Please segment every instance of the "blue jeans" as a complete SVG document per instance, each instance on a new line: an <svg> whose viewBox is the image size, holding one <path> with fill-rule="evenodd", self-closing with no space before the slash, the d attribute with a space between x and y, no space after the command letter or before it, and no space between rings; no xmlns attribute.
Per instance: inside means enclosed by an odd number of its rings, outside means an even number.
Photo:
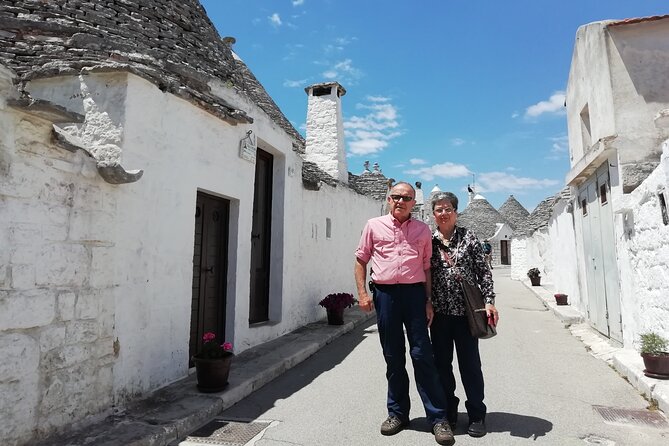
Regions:
<svg viewBox="0 0 669 446"><path fill-rule="evenodd" d="M459 400L455 395L456 383L452 365L454 346L457 353L458 363L461 377L467 400L465 404L470 422L480 421L485 419L487 409L484 403L484 383L478 346L478 339L471 336L466 316L450 316L435 314L430 331L435 357L435 362L447 401L447 413L449 421L453 422L457 417L457 409Z"/></svg>
<svg viewBox="0 0 669 446"><path fill-rule="evenodd" d="M428 335L427 320L425 309L426 299L424 283L405 285L375 285L374 299L377 315L377 323L383 352L387 367L386 374L388 385L387 407L389 416L395 416L404 421L409 420L410 407L409 388L409 379L406 369L404 327L406 330L417 388L423 403L428 421L432 424L446 420L444 393L439 381L434 361L432 346Z"/></svg>

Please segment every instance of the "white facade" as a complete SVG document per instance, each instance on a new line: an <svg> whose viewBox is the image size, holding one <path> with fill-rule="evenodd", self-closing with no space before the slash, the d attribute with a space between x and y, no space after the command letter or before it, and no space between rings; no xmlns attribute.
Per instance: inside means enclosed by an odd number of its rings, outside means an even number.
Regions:
<svg viewBox="0 0 669 446"><path fill-rule="evenodd" d="M0 290L0 436L5 444L19 444L81 421L187 375L193 268L194 211L198 190L230 200L226 338L234 344L236 353L277 337L325 316L317 302L329 292L355 291L352 268L357 237L367 219L379 214L380 203L345 188L323 185L319 191L307 191L302 184L302 159L292 150L294 140L263 113L260 108L232 90L220 93L255 119L253 125L231 125L136 76L124 73L92 74L35 81L25 86L35 99L43 99L84 115L86 122L66 127L93 148L116 151L124 167L145 171L138 182L117 185L105 182L96 171L95 161L81 151L69 152L52 143L52 122L7 106L7 96L16 96L9 79L11 72L0 67ZM239 156L239 143L251 129L260 147L274 156L270 293L270 323L249 326L249 273L254 173L254 163ZM325 234L329 219L330 235Z"/></svg>

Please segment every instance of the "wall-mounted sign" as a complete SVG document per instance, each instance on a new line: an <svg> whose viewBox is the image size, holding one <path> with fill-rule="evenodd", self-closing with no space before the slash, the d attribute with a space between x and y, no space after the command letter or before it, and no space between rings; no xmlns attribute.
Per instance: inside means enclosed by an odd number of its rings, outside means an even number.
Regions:
<svg viewBox="0 0 669 446"><path fill-rule="evenodd" d="M240 142L239 154L240 158L244 159L255 164L257 148L255 134L254 136L252 130L248 130L244 138Z"/></svg>

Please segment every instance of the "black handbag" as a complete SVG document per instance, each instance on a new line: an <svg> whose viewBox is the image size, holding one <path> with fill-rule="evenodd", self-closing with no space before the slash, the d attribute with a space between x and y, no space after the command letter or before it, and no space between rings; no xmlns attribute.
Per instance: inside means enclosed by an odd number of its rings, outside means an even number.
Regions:
<svg viewBox="0 0 669 446"><path fill-rule="evenodd" d="M487 339L493 337L497 334L495 326L489 323L485 308L485 305L481 291L478 285L469 283L464 277L461 282L464 298L466 314L471 335L480 339Z"/></svg>

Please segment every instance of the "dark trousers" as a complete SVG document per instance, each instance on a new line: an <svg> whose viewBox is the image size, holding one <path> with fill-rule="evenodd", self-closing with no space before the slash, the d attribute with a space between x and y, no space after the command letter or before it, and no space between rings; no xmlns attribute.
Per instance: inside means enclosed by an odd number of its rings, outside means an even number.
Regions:
<svg viewBox="0 0 669 446"><path fill-rule="evenodd" d="M435 358L435 362L447 401L447 414L449 421L456 421L459 400L455 395L456 383L452 367L454 346L457 353L458 364L463 385L467 398L465 405L469 418L469 422L484 420L487 408L484 403L484 383L478 346L478 339L470 335L466 316L447 316L435 314L430 330Z"/></svg>
<svg viewBox="0 0 669 446"><path fill-rule="evenodd" d="M389 415L393 415L403 420L408 420L410 411L409 378L406 369L404 327L406 330L417 389L423 403L428 421L432 424L446 420L445 399L435 367L432 346L428 334L426 312L425 313L426 297L423 283L410 285L376 285L374 296L380 340L387 367L386 374L388 385L387 407Z"/></svg>

